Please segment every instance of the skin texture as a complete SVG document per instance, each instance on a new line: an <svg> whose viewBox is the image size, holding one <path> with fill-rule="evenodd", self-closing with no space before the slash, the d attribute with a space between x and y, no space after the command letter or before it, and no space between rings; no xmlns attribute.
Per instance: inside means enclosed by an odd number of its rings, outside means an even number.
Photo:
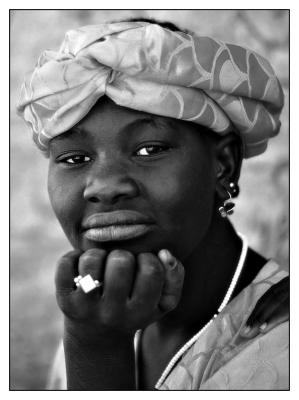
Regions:
<svg viewBox="0 0 299 400"><path fill-rule="evenodd" d="M211 133L190 123L152 115L120 107L107 99L102 99L94 107L71 131L61 135L51 141L48 183L48 190L53 209L65 233L75 250L62 257L58 264L56 278L57 301L65 316L64 341L69 389L131 389L135 387L133 337L136 329L142 329L141 387L149 389L153 387L163 369L175 351L212 317L226 293L240 255L241 243L229 221L219 216L218 207L227 198L228 182L237 182L240 169L240 146L235 134L217 140ZM130 240L99 242L86 238L83 228L86 218L95 213L105 213L119 210L139 211L151 221L151 229L146 234ZM103 288L87 295L73 285L73 277L89 274L103 283ZM238 288L238 292L251 282L252 276L245 273ZM258 256L257 273L265 260ZM253 271L249 256L249 264L244 266L244 270Z"/></svg>
<svg viewBox="0 0 299 400"><path fill-rule="evenodd" d="M215 192L215 166L208 141L191 128L186 129L186 123L178 122L174 124L173 120L156 117L149 118L148 114L140 113L115 106L109 101L104 101L99 108L94 108L87 118L83 119L69 135L62 135L52 140L49 173L49 194L54 211L73 247L84 251L94 247L106 249L121 248L137 253L144 251L158 252L161 248L166 248L173 252L182 260L189 255L197 244L205 234L211 221ZM125 243L107 243L103 244L86 240L81 231L83 219L96 212L105 212L123 209L131 209L142 212L153 221L153 230L146 238ZM67 164L67 158L73 155L85 156L88 161L80 163L80 156L76 164ZM156 145L155 154L148 156L140 154L141 149L146 153L144 146ZM187 208L192 218L185 218Z"/></svg>

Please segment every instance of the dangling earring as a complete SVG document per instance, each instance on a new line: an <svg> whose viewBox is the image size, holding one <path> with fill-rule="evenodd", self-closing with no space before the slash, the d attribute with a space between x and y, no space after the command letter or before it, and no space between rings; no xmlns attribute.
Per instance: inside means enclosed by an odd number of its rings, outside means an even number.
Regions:
<svg viewBox="0 0 299 400"><path fill-rule="evenodd" d="M219 210L221 217L225 218L229 215L233 214L233 208L235 207L235 203L234 203L231 201L232 197L231 193L228 191L227 191L229 198L224 201L223 206L219 207Z"/></svg>

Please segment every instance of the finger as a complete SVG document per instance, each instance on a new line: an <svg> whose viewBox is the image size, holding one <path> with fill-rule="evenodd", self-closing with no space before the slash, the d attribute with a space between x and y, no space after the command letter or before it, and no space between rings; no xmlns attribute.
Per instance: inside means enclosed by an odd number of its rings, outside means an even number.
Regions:
<svg viewBox="0 0 299 400"><path fill-rule="evenodd" d="M124 303L128 299L132 289L133 279L134 281L135 265L136 261L134 256L131 252L124 250L113 250L108 256L106 262L105 274L104 281L104 291L103 296L105 303L110 305L110 307L117 307Z"/></svg>
<svg viewBox="0 0 299 400"><path fill-rule="evenodd" d="M56 294L57 302L60 308L65 315L73 315L72 297L75 292L74 277L77 273L77 269L78 261L81 251L75 250L63 255L58 262L55 276Z"/></svg>
<svg viewBox="0 0 299 400"><path fill-rule="evenodd" d="M95 248L93 248L86 251L80 256L78 266L78 273L83 277L90 274L93 279L101 281L103 279L106 254L106 250Z"/></svg>
<svg viewBox="0 0 299 400"><path fill-rule="evenodd" d="M74 277L77 273L78 260L82 252L79 250L74 250L69 252L60 258L57 264L57 266L55 278L56 292L61 293L65 293L74 291L74 280L73 282Z"/></svg>
<svg viewBox="0 0 299 400"><path fill-rule="evenodd" d="M164 249L158 253L159 260L164 264L165 270L165 282L162 291L161 298L159 302L159 307L162 312L167 312L175 308L179 302L183 286L184 278L184 268L180 261L175 258L168 250Z"/></svg>
<svg viewBox="0 0 299 400"><path fill-rule="evenodd" d="M99 305L99 300L101 296L101 288L96 288L87 293L86 294L79 284L75 291L72 292L69 301L69 307L71 311L70 315L72 318L84 320L92 315ZM100 280L103 275L106 254L105 250L93 248L82 253L78 261L78 271L76 275L80 275L84 278L86 275L90 275L95 280Z"/></svg>
<svg viewBox="0 0 299 400"><path fill-rule="evenodd" d="M158 308L158 304L160 300L163 286L165 281L165 271L163 266L158 257L151 253L142 253L137 256L137 267L136 276L132 293L131 298L131 304L139 305L138 306L139 309L150 310L150 309L154 310Z"/></svg>
<svg viewBox="0 0 299 400"><path fill-rule="evenodd" d="M84 252L80 257L78 263L78 274L84 277L89 274L93 279L93 280L97 280L102 283L104 274L106 251L102 249L92 248ZM79 284L77 289L72 295L72 300L74 304L78 311L85 312L88 307L94 307L96 301L98 301L101 296L102 292L102 287L96 288L87 293L86 294Z"/></svg>

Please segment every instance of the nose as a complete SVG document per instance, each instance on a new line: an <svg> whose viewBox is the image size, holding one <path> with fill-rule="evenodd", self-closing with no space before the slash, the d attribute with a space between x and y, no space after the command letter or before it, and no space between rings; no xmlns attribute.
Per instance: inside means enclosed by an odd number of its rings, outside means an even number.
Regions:
<svg viewBox="0 0 299 400"><path fill-rule="evenodd" d="M117 203L119 200L132 198L138 195L139 191L138 186L134 179L129 176L128 169L123 166L121 166L114 160L115 162L96 163L90 168L83 195L85 200L95 203L101 203L107 205L111 205Z"/></svg>

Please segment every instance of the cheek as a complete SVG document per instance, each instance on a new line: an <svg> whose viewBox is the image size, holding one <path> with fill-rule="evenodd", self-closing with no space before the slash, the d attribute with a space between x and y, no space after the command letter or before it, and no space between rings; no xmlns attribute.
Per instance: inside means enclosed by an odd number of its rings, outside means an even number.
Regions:
<svg viewBox="0 0 299 400"><path fill-rule="evenodd" d="M79 211L81 210L80 191L76 185L72 184L66 180L64 180L54 174L49 173L48 180L48 191L51 204L54 212L57 218L66 234L69 238L73 231L77 220L80 215Z"/></svg>
<svg viewBox="0 0 299 400"><path fill-rule="evenodd" d="M151 200L161 228L172 241L172 247L178 256L184 257L194 249L208 231L214 211L215 185L215 178L209 162L207 165L198 165L198 159L196 159L195 167L191 160L187 163L182 163L174 168L163 173L162 169L157 178L151 180Z"/></svg>
<svg viewBox="0 0 299 400"><path fill-rule="evenodd" d="M167 204L172 215L172 219L178 227L182 227L186 226L190 227L196 224L197 227L205 225L209 222L212 214L214 194L214 187L211 180L206 179L206 176L202 176L199 174L193 174L183 180L178 177L172 182L171 190L168 190L168 196L165 197L165 204Z"/></svg>
<svg viewBox="0 0 299 400"><path fill-rule="evenodd" d="M199 165L194 166L190 159L190 163L181 163L180 165L166 171L164 173L162 168L157 175L148 180L153 198L156 200L157 207L160 207L160 211L171 214L173 218L181 220L187 219L191 220L195 216L191 214L196 210L196 214L204 218L213 208L213 202L215 190L215 180L213 170L209 164L209 168Z"/></svg>

